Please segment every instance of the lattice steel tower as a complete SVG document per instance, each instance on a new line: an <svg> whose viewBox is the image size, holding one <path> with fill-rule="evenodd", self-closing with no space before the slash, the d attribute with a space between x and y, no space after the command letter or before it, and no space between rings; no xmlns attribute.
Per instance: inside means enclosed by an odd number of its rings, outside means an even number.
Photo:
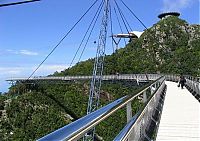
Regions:
<svg viewBox="0 0 200 141"><path fill-rule="evenodd" d="M101 26L97 49L96 56L94 64L93 72L93 76L91 82L90 89L90 93L88 102L87 113L88 114L98 109L99 102L100 92L102 77L104 60L105 54L105 50L107 34L108 21L109 9L109 0L104 0L104 12L103 14ZM94 140L94 135L95 129L94 129L85 135L84 140Z"/></svg>

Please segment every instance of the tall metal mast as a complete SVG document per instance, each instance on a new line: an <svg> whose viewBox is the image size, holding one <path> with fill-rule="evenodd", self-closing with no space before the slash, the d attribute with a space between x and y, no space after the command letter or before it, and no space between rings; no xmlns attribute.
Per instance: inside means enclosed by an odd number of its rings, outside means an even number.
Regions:
<svg viewBox="0 0 200 141"><path fill-rule="evenodd" d="M109 6L108 8L109 3L108 5L109 0L103 0L105 1L104 4L105 5L104 12L102 20L100 33L98 41L97 51L95 60L94 65L93 72L93 76L91 81L90 90L90 94L88 103L87 114L88 114L94 111L98 108L99 101L99 97L101 85L103 69L103 66L105 54L106 38L107 34L108 18Z"/></svg>
<svg viewBox="0 0 200 141"><path fill-rule="evenodd" d="M101 26L97 49L96 56L94 64L93 72L93 76L91 82L90 89L90 93L88 102L87 113L88 114L98 109L100 93L101 83L102 80L103 66L105 54L105 50L107 33L108 22L109 8L109 0L104 0L104 12L103 14ZM91 136L89 137L91 141L91 139L94 140L94 135L95 129L93 129L90 133L85 136L85 141L86 140L88 140L87 138L86 136Z"/></svg>

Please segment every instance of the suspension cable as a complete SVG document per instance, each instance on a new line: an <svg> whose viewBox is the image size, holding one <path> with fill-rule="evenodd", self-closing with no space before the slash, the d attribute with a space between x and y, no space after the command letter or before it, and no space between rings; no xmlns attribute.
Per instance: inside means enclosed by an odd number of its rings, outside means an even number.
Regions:
<svg viewBox="0 0 200 141"><path fill-rule="evenodd" d="M121 18L127 31L128 34L129 32L128 27L127 26L122 15L119 7L116 1L117 0L114 0L114 1L116 5Z"/></svg>
<svg viewBox="0 0 200 141"><path fill-rule="evenodd" d="M117 13L117 12L115 7L114 6L114 11L119 25L120 29L123 35L123 33L122 27ZM126 46L126 40L124 38L124 42Z"/></svg>
<svg viewBox="0 0 200 141"><path fill-rule="evenodd" d="M104 3L105 1L104 0L101 2L103 2L101 6L100 10L97 16L92 28L88 37L84 47L79 58L78 62L80 62L82 56L84 52L90 38L94 28L96 24L101 12L103 8Z"/></svg>
<svg viewBox="0 0 200 141"><path fill-rule="evenodd" d="M116 42L113 36L113 27L112 16L112 12L111 5L109 5L110 11L110 22L111 26L110 24L111 28L112 42L113 53L114 61L114 67L113 68L114 72L111 73L117 74L118 62L117 56L118 52L117 51L119 42L120 42L121 38L118 40L118 42ZM114 42L116 45L116 49L114 46Z"/></svg>
<svg viewBox="0 0 200 141"><path fill-rule="evenodd" d="M41 66L48 58L56 49L62 42L76 26L85 16L97 2L99 0L96 0L86 11L79 19L72 27L65 35L56 45L51 51L45 58L38 66L31 74L28 78L27 80L29 80Z"/></svg>
<svg viewBox="0 0 200 141"><path fill-rule="evenodd" d="M115 51L114 44L113 41L114 43L113 34L113 29L112 16L112 12L111 5L109 3L110 15L110 22L111 32L112 44L113 54Z"/></svg>
<svg viewBox="0 0 200 141"><path fill-rule="evenodd" d="M146 30L147 28L145 25L136 15L123 1L123 0L120 1L123 3L123 4L131 13L143 26Z"/></svg>
<svg viewBox="0 0 200 141"><path fill-rule="evenodd" d="M100 9L100 12L103 6L104 1L102 0L102 1L99 6L98 9L95 14L86 32L77 50L71 62L69 67L71 67L80 49L89 31L92 25L92 24L95 20L96 16L98 17L99 13L98 15ZM79 59L80 61L81 56ZM82 52L81 55L83 52L82 50Z"/></svg>
<svg viewBox="0 0 200 141"><path fill-rule="evenodd" d="M129 23L128 22L128 21L125 16L122 10L119 6L119 4L117 4L117 6L124 20L128 26L131 32L132 30L132 29ZM116 0L115 2L117 3Z"/></svg>
<svg viewBox="0 0 200 141"><path fill-rule="evenodd" d="M123 17L131 32L132 31L133 31L129 23L128 22L128 21L122 11L123 10L120 10Z"/></svg>
<svg viewBox="0 0 200 141"><path fill-rule="evenodd" d="M26 1L16 2L4 4L0 4L0 7L10 6L22 4L34 2L40 1L42 0L28 0Z"/></svg>

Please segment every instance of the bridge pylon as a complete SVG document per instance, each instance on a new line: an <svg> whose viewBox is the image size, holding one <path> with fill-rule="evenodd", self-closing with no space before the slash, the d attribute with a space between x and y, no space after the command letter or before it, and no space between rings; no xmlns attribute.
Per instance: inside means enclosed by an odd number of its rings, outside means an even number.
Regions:
<svg viewBox="0 0 200 141"><path fill-rule="evenodd" d="M93 74L90 86L90 92L89 97L87 110L87 114L89 114L93 112L98 109L100 93L102 78L103 74L103 70L104 66L103 67L104 62L105 52L106 42L107 32L109 13L109 0L104 0L104 11L102 19L100 33L98 41L96 56L93 68ZM95 132L95 128L93 128L87 133L85 135L83 139L84 141L93 140L94 140Z"/></svg>

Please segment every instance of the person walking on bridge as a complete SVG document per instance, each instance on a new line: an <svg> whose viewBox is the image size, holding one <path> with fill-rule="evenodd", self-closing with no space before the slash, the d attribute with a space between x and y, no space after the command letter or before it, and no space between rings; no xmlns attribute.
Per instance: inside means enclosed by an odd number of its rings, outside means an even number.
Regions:
<svg viewBox="0 0 200 141"><path fill-rule="evenodd" d="M185 87L186 80L184 76L182 74L180 77L179 83L179 87L180 85L183 90L184 85Z"/></svg>

